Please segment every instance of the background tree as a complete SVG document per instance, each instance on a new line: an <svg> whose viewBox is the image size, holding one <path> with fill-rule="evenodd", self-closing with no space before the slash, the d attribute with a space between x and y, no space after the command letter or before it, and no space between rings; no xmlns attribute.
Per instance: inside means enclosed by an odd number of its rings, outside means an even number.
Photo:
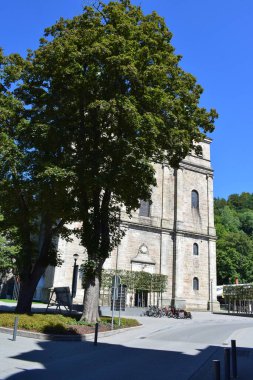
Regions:
<svg viewBox="0 0 253 380"><path fill-rule="evenodd" d="M24 103L18 99L15 93L25 67L28 63L16 54L6 57L0 52L0 178L0 199L1 211L4 217L0 222L0 231L5 235L16 241L19 247L16 257L21 287L16 311L30 313L32 300L37 285L40 278L49 264L56 265L58 260L54 240L60 232L64 235L67 231L63 224L67 221L68 211L67 183L69 183L69 176L59 167L62 163L58 151L54 149L53 140L47 140L43 134L43 123L39 126L33 122L31 112L24 107ZM2 250L2 257L7 264L10 251ZM37 132L40 127L40 134Z"/></svg>
<svg viewBox="0 0 253 380"><path fill-rule="evenodd" d="M235 194L229 196L227 201L223 199L215 199L215 220L217 234L218 238L217 243L217 280L219 284L227 284L229 281L234 282L235 278L237 277L241 283L253 282L253 268L252 264L253 260L253 238L252 234L253 228L253 194L247 193L242 193L241 195Z"/></svg>
<svg viewBox="0 0 253 380"><path fill-rule="evenodd" d="M247 192L244 192L240 194L233 194L228 197L228 199L227 204L231 207L235 209L237 212L242 211L246 209L248 209L252 210L253 208L253 198L252 194Z"/></svg>
<svg viewBox="0 0 253 380"><path fill-rule="evenodd" d="M20 246L13 240L13 236L15 235L14 231L9 231L6 236L0 233L0 284L4 282L6 279L6 277L11 270L16 269L16 265L17 257L20 251ZM0 216L0 220L2 220L3 219L1 215Z"/></svg>
<svg viewBox="0 0 253 380"><path fill-rule="evenodd" d="M165 162L175 168L190 151L201 152L197 143L203 140L206 132L212 132L216 113L213 109L209 112L198 106L202 90L192 75L183 71L179 65L181 57L176 55L170 41L172 36L163 19L155 13L144 15L140 7L134 6L127 0L107 4L100 4L99 9L85 7L83 14L70 20L61 20L47 30L38 50L29 53L15 94L25 105L25 114L29 124L26 130L30 137L30 154L36 157L36 181L41 181L43 191L49 193L50 183L55 181L55 173L65 180L66 197L71 201L71 216L82 223L82 227L76 232L87 251L88 259L84 266L85 280L84 319L95 321L98 317L98 302L101 272L103 263L122 236L119 226L119 210L123 204L128 214L139 206L140 200L150 200L152 187L156 185L153 162ZM43 205L49 214L51 207L43 200ZM62 198L53 198L53 202L62 202Z"/></svg>

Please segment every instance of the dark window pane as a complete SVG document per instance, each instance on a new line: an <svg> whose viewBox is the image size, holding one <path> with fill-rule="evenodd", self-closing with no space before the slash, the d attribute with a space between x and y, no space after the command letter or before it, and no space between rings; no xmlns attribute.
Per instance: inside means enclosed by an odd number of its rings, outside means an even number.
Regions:
<svg viewBox="0 0 253 380"><path fill-rule="evenodd" d="M193 290L199 290L199 281L197 277L194 277L193 280Z"/></svg>
<svg viewBox="0 0 253 380"><path fill-rule="evenodd" d="M199 250L198 245L199 244L195 243L193 245L193 255L198 255L199 254Z"/></svg>
<svg viewBox="0 0 253 380"><path fill-rule="evenodd" d="M148 201L144 201L142 200L140 204L139 215L139 216L143 216L148 217L150 216L150 202Z"/></svg>
<svg viewBox="0 0 253 380"><path fill-rule="evenodd" d="M199 196L197 191L193 190L191 194L192 209L193 208L194 208L198 209L199 207Z"/></svg>

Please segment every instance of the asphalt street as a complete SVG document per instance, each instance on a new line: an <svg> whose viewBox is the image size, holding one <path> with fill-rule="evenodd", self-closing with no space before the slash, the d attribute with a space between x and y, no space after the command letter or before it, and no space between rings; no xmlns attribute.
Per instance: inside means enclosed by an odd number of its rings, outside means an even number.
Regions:
<svg viewBox="0 0 253 380"><path fill-rule="evenodd" d="M207 380L213 378L212 365L212 359L223 359L224 347L229 347L231 339L236 339L238 348L238 379L253 379L253 367L253 318L217 315L206 312L195 312L192 320L179 320L164 318L160 319L145 317L138 318L144 326L105 337L99 336L98 346L94 346L92 340L83 342L65 342L45 341L22 337L18 336L16 341L12 342L12 336L5 334L0 334L0 379L28 379L87 380L100 380L141 380L171 379L184 380Z"/></svg>

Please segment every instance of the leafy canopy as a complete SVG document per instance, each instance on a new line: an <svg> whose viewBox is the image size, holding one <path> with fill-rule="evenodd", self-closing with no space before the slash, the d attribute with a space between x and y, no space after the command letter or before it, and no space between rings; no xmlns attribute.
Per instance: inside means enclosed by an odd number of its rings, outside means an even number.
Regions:
<svg viewBox="0 0 253 380"><path fill-rule="evenodd" d="M57 154L54 150L50 141L45 141L37 135L38 139L36 144L35 138L37 127L32 123L30 106L26 105L18 89L24 82L23 75L29 63L15 53L5 58L0 48L0 175L0 204L3 217L0 221L0 233L2 233L2 253L11 249L10 244L14 244L13 248L17 255L17 263L21 277L30 275L35 262L39 258L44 268L49 264L55 265L57 261L56 252L51 240L48 244L48 255L40 256L45 234L45 228L56 228L59 220L67 215L66 211L68 203L67 197L62 198L67 192L67 182L60 169L62 162L57 159ZM4 253L2 257L6 258L9 254ZM8 245L4 244L6 235Z"/></svg>
<svg viewBox="0 0 253 380"><path fill-rule="evenodd" d="M155 13L144 15L140 7L133 6L129 1L120 1L107 4L100 3L100 8L85 7L83 14L70 20L60 19L55 25L45 30L45 37L41 39L39 49L29 53L26 65L22 75L22 82L16 94L25 102L32 127L31 146L39 152L50 140L49 149L43 160L49 159L46 175L57 172L57 178L61 174L70 182L69 193L75 207L76 219L82 221L84 227L81 233L82 244L90 251L97 252L105 258L121 238L116 232L118 205L125 204L128 213L139 206L140 199L150 199L152 186L156 185L153 162L167 162L174 167L193 149L199 152L198 142L202 141L206 132L212 132L216 113L213 109L209 112L198 106L202 89L191 74L185 72L179 65L181 57L176 55L170 42L172 36L163 19ZM111 236L109 241L101 236L97 237L98 228ZM60 170L58 163L62 158L64 163Z"/></svg>
<svg viewBox="0 0 253 380"><path fill-rule="evenodd" d="M240 282L243 283L253 282L253 269L252 265L253 259L253 194L247 193L243 193L241 194L233 194L229 196L227 201L223 199L215 199L215 219L218 238L217 243L217 278L219 284L225 284L234 281L237 276Z"/></svg>

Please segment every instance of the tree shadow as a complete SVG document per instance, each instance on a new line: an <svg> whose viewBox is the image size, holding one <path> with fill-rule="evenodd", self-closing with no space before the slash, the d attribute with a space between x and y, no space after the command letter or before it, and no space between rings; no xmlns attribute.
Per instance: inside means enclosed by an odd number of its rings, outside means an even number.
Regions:
<svg viewBox="0 0 253 380"><path fill-rule="evenodd" d="M97 380L101 379L106 380L154 380L162 378L169 379L175 378L179 380L185 380L189 379L194 380L213 379L212 366L212 359L219 359L223 361L224 348L216 346L209 346L203 349L199 349L191 354L187 354L181 351L168 351L157 349L137 348L105 343L99 343L96 347L93 342L37 341L38 349L12 356L11 358L20 360L21 365L26 369L16 367L20 372L5 378L12 380L30 380L28 379L45 380L53 379L62 380ZM38 362L43 365L44 369L34 369ZM251 349L246 349L249 356L253 355ZM24 362L29 362L29 365L24 365ZM28 338L26 343L30 344ZM170 342L167 343L169 348Z"/></svg>

